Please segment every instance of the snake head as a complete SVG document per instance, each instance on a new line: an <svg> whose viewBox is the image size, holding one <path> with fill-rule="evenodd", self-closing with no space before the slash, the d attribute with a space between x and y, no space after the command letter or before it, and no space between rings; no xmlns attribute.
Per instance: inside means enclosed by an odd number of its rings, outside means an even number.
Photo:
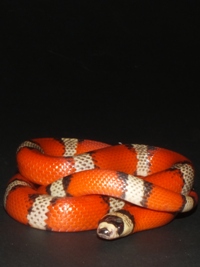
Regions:
<svg viewBox="0 0 200 267"><path fill-rule="evenodd" d="M109 240L116 239L121 237L126 236L133 232L134 224L133 216L128 213L130 212L122 210L116 212L112 212L103 217L99 222L99 224L97 230L97 235L101 238Z"/></svg>

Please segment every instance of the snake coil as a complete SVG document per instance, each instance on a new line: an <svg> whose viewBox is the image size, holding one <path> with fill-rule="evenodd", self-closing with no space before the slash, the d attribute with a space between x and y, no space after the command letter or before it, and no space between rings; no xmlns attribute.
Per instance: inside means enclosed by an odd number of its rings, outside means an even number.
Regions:
<svg viewBox="0 0 200 267"><path fill-rule="evenodd" d="M120 144L113 146L100 142L89 140L81 140L73 138L36 138L24 142L18 147L16 157L19 172L9 180L4 197L4 206L9 215L19 222L38 229L65 232L82 231L96 229L99 237L107 239L113 239L121 237L137 232L165 225L175 218L178 213L192 210L197 203L198 198L196 192L192 191L194 180L194 169L191 161L182 155L164 148L135 144Z"/></svg>

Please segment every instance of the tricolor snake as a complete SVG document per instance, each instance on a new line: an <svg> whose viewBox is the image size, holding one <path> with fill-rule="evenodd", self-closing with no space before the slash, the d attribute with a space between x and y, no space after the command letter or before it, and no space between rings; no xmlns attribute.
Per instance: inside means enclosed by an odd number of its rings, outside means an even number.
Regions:
<svg viewBox="0 0 200 267"><path fill-rule="evenodd" d="M167 149L139 144L119 144L112 146L108 144L90 140L81 140L73 138L36 138L22 143L17 150L17 163L19 172L11 178L7 186L4 198L4 206L9 215L19 222L38 229L62 232L72 232L96 229L99 237L107 239L113 239L125 236L140 231L158 227L170 222L178 213L190 211L197 203L198 198L196 193L193 189L194 177L194 169L191 161L182 155Z"/></svg>

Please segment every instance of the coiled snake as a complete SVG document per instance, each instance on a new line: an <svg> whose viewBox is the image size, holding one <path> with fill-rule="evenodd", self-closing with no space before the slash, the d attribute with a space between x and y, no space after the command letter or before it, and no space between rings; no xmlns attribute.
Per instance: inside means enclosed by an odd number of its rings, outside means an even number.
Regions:
<svg viewBox="0 0 200 267"><path fill-rule="evenodd" d="M125 236L140 231L158 227L170 222L180 212L187 212L195 206L198 198L196 193L192 190L194 181L194 169L191 161L182 155L164 148L135 144L119 144L114 146L91 140L82 140L71 138L37 138L22 143L17 150L17 161L19 173L13 176L7 186L4 198L4 207L10 216L22 223L38 229L65 232L83 231L97 228L97 233L100 238L113 239Z"/></svg>

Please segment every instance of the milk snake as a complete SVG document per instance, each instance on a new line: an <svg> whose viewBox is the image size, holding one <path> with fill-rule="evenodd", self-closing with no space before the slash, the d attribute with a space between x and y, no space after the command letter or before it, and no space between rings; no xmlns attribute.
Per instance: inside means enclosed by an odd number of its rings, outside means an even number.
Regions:
<svg viewBox="0 0 200 267"><path fill-rule="evenodd" d="M4 206L9 215L19 222L38 229L65 232L85 231L97 228L97 233L100 238L113 239L125 236L136 232L161 226L170 222L178 213L190 211L197 203L197 194L193 191L194 175L194 169L191 161L182 155L167 149L152 146L135 144L118 144L113 146L100 142L89 140L81 140L73 138L36 138L24 142L18 147L16 156L18 169L18 173L13 176L7 186L4 198Z"/></svg>

